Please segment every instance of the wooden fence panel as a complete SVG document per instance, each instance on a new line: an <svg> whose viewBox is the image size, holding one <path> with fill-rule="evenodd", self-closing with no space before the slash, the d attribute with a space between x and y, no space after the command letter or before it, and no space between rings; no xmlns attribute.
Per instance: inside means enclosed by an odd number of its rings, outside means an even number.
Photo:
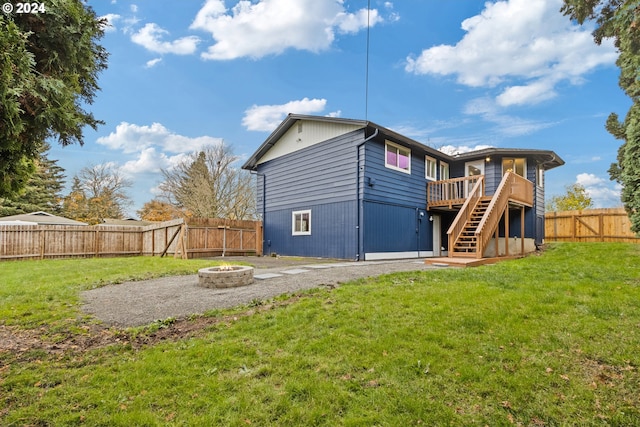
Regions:
<svg viewBox="0 0 640 427"><path fill-rule="evenodd" d="M563 242L627 242L640 243L640 238L633 233L630 228L630 221L626 212L623 208L612 208L610 209L598 209L577 211L547 212L545 216L545 240Z"/></svg>
<svg viewBox="0 0 640 427"><path fill-rule="evenodd" d="M136 255L157 256L165 254L199 257L226 255L262 255L262 224L258 221L244 221L217 219L190 220L188 226L181 218L143 227L127 226L59 226L37 225L0 225L0 260L87 257L129 256ZM183 243L179 240L184 232ZM184 246L188 254L184 255Z"/></svg>
<svg viewBox="0 0 640 427"><path fill-rule="evenodd" d="M198 257L229 255L262 255L262 230L261 223L257 221L218 219L193 219L188 221L187 246L188 257Z"/></svg>

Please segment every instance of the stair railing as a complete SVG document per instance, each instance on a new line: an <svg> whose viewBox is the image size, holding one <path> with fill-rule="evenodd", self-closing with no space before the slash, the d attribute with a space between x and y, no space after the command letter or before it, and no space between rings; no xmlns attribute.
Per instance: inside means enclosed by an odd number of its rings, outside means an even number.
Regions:
<svg viewBox="0 0 640 427"><path fill-rule="evenodd" d="M477 180L453 222L451 226L447 231L449 244L449 257L453 257L454 247L471 215L480 199L484 196L484 176L480 176L478 180Z"/></svg>
<svg viewBox="0 0 640 427"><path fill-rule="evenodd" d="M476 257L482 258L486 245L497 227L501 217L507 207L513 191L512 187L515 183L518 175L512 172L507 172L503 177L495 193L475 232L477 242Z"/></svg>

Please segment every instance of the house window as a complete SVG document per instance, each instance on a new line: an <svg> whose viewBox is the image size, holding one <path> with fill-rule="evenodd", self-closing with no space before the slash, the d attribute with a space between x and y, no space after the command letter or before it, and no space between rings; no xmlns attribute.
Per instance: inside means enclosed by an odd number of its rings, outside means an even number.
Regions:
<svg viewBox="0 0 640 427"><path fill-rule="evenodd" d="M411 167L411 151L408 149L390 142L386 140L385 147L385 166L389 168L401 171L406 173L410 173Z"/></svg>
<svg viewBox="0 0 640 427"><path fill-rule="evenodd" d="M541 188L545 187L544 186L544 168L540 165L538 165L537 168L537 186Z"/></svg>
<svg viewBox="0 0 640 427"><path fill-rule="evenodd" d="M502 163L503 175L509 172L513 172L525 178L526 178L526 159L522 158L503 158Z"/></svg>
<svg viewBox="0 0 640 427"><path fill-rule="evenodd" d="M448 180L449 178L449 167L448 163L442 162L440 162L440 180Z"/></svg>
<svg viewBox="0 0 640 427"><path fill-rule="evenodd" d="M296 236L299 235L311 235L311 210L306 210L302 211L294 211L292 214L292 235Z"/></svg>
<svg viewBox="0 0 640 427"><path fill-rule="evenodd" d="M437 163L435 158L433 158L426 156L425 159L426 179L433 180L437 180L437 174L436 176L437 167Z"/></svg>

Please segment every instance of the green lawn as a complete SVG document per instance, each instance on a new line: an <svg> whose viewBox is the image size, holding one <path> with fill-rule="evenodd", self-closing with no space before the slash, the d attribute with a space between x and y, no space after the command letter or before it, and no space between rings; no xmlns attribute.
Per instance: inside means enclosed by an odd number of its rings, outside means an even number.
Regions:
<svg viewBox="0 0 640 427"><path fill-rule="evenodd" d="M216 324L187 339L165 342L138 350L126 345L53 356L45 353L19 361L0 355L0 425L180 425L267 426L271 425L382 426L437 425L640 425L640 247L627 244L554 244L542 255L471 269L443 269L390 275L353 282L332 290L316 290L248 316ZM197 270L200 262L141 258L90 260L81 274L64 267L66 260L0 264L0 322L25 329L50 325L69 330L91 320L78 313L77 300L80 289L128 278ZM216 312L209 315L229 318L229 312Z"/></svg>

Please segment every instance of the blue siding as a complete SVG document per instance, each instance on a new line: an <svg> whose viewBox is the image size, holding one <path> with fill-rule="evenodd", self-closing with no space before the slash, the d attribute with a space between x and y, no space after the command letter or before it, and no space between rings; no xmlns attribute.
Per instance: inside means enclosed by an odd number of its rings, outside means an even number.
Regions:
<svg viewBox="0 0 640 427"><path fill-rule="evenodd" d="M266 185L258 189L258 193L264 192L266 200L264 207L267 212L309 204L334 203L354 200L357 195L357 143L362 141L363 131L359 130L341 136L277 158L258 165L258 174L266 177Z"/></svg>
<svg viewBox="0 0 640 427"><path fill-rule="evenodd" d="M384 140L380 141L371 141L366 144L365 149L364 199L374 201L393 203L415 207L426 208L426 201L425 153L413 149L411 153L411 174L406 173L385 167L385 147ZM372 179L374 185L370 184Z"/></svg>
<svg viewBox="0 0 640 427"><path fill-rule="evenodd" d="M361 244L362 253L427 251L432 250L433 240L431 223L426 212L426 186L428 181L425 177L425 159L426 151L411 148L411 174L385 167L385 141L383 137L369 142L360 150L360 188L363 201L361 216L362 233ZM403 144L391 140L399 146ZM428 153L429 157L433 157L433 153ZM423 216L418 215L422 212Z"/></svg>
<svg viewBox="0 0 640 427"><path fill-rule="evenodd" d="M266 255L273 253L284 255L289 255L313 257L326 257L344 259L355 259L357 254L357 205L355 201L312 205L301 205L296 208L291 208L272 211L267 212L264 227L264 251ZM297 236L292 236L292 212L298 210L307 210L311 210L311 235Z"/></svg>
<svg viewBox="0 0 640 427"><path fill-rule="evenodd" d="M277 158L258 165L258 208L264 223L264 248L265 254L275 253L285 255L354 259L358 252L357 215L357 144L363 141L363 130L358 130ZM311 236L292 236L292 211L311 209Z"/></svg>
<svg viewBox="0 0 640 427"><path fill-rule="evenodd" d="M428 220L428 215L420 216L420 212L426 212L414 207L370 201L365 201L364 206L364 253L423 251L432 250L433 243L432 224Z"/></svg>

